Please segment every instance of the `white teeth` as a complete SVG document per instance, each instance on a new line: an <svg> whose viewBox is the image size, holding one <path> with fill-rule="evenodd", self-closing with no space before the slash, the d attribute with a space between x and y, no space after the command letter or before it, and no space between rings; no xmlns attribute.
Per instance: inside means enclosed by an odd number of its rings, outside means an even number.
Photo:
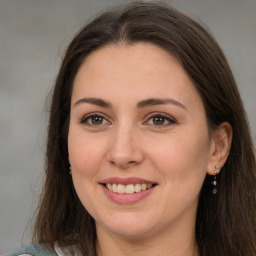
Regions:
<svg viewBox="0 0 256 256"><path fill-rule="evenodd" d="M118 184L117 187L117 193L121 193L119 194L123 193L122 194L126 192L126 186L122 184Z"/></svg>
<svg viewBox="0 0 256 256"><path fill-rule="evenodd" d="M106 187L110 190L112 190L112 186L109 182L107 185L106 183Z"/></svg>
<svg viewBox="0 0 256 256"><path fill-rule="evenodd" d="M135 188L133 184L130 184L126 186L126 194L130 194L134 193Z"/></svg>
<svg viewBox="0 0 256 256"><path fill-rule="evenodd" d="M142 184L141 188L142 188L143 191L147 189L147 184Z"/></svg>
<svg viewBox="0 0 256 256"><path fill-rule="evenodd" d="M135 192L140 192L141 190L141 184L135 184Z"/></svg>
<svg viewBox="0 0 256 256"><path fill-rule="evenodd" d="M116 184L112 184L112 190L113 192L117 192L117 185Z"/></svg>
<svg viewBox="0 0 256 256"><path fill-rule="evenodd" d="M130 194L137 193L143 191L144 191L151 188L152 186L152 184L130 184L126 185L120 184L113 184L107 183L106 186L110 191L121 194Z"/></svg>

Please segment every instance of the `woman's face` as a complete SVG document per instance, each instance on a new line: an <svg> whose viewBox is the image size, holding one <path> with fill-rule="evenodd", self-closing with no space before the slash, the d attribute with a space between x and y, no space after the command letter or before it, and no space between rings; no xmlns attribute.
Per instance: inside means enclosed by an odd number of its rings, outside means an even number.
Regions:
<svg viewBox="0 0 256 256"><path fill-rule="evenodd" d="M212 168L211 161L211 152L212 144L208 131L205 113L202 101L191 80L177 60L161 48L148 43L138 43L131 45L110 45L94 52L88 56L80 68L75 78L71 104L71 113L68 139L69 159L72 169L72 177L76 191L83 205L96 221L97 232L105 232L126 237L144 237L179 228L183 232L194 227L199 194L207 171Z"/></svg>

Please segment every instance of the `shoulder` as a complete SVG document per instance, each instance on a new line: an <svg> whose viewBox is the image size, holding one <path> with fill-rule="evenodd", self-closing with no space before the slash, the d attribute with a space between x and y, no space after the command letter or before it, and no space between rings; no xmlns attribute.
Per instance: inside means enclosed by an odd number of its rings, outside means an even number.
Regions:
<svg viewBox="0 0 256 256"><path fill-rule="evenodd" d="M22 248L13 252L3 255L6 256L38 256L54 256L58 255L56 253L52 251L40 244L35 244L24 248Z"/></svg>

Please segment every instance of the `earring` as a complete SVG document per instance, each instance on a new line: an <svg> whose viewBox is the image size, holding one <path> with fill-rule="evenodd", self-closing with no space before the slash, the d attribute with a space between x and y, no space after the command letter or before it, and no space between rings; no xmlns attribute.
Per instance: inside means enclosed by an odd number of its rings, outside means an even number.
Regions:
<svg viewBox="0 0 256 256"><path fill-rule="evenodd" d="M211 182L213 186L212 192L213 194L217 194L217 177L216 177L218 173L219 166L217 165L216 164L214 172L215 174L213 178L213 181Z"/></svg>
<svg viewBox="0 0 256 256"><path fill-rule="evenodd" d="M70 165L69 170L69 174L72 175L72 169Z"/></svg>

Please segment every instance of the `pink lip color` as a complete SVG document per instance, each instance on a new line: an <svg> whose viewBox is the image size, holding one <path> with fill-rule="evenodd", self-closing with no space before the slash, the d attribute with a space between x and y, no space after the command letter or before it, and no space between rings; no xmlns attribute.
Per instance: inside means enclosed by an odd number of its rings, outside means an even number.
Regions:
<svg viewBox="0 0 256 256"><path fill-rule="evenodd" d="M150 195L150 193L155 189L155 185L149 189L135 193L131 194L121 194L113 192L106 188L104 184L110 183L111 184L121 184L125 185L132 184L155 184L157 183L151 181L135 177L124 178L116 177L111 177L101 181L100 183L102 186L104 192L108 198L117 203L122 204L130 204L135 203L141 200Z"/></svg>
<svg viewBox="0 0 256 256"><path fill-rule="evenodd" d="M154 182L147 180L136 177L123 178L117 177L110 177L105 179L100 182L102 184L108 184L106 183L115 184L121 184L125 185L134 184L156 184L156 182Z"/></svg>
<svg viewBox="0 0 256 256"><path fill-rule="evenodd" d="M154 189L156 187L151 187L151 188L137 193L129 194L121 194L113 192L109 190L104 186L102 184L103 191L104 191L108 198L117 203L122 204L132 204L137 202L143 199L149 195Z"/></svg>

